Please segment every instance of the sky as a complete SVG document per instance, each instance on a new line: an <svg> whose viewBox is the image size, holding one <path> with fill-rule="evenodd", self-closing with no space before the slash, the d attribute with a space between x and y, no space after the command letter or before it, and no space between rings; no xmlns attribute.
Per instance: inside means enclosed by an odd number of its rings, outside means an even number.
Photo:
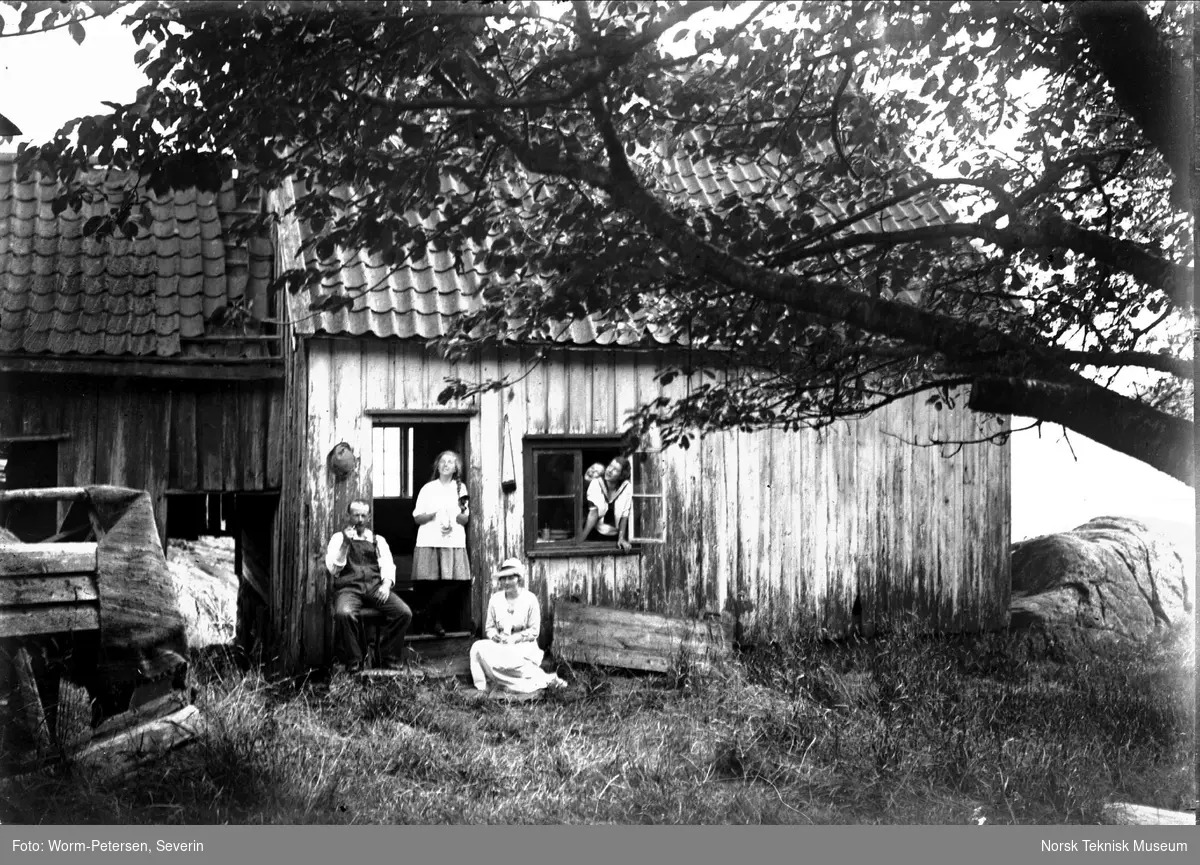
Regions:
<svg viewBox="0 0 1200 865"><path fill-rule="evenodd" d="M1046 425L1042 430L1017 433L1012 436L1012 537L1014 541L1073 528L1096 516L1128 516L1144 520L1171 535L1190 564L1194 558L1195 496L1192 489L1162 473L1077 434ZM130 102L145 81L131 60L137 47L130 33L114 21L88 22L84 43L76 45L65 29L33 37L0 38L0 112L23 129L24 137L0 143L0 151L14 151L18 141L48 138L67 120L87 114L108 112L100 101ZM12 11L0 6L6 34L14 30ZM1027 419L1013 418L1013 428L1029 425Z"/></svg>

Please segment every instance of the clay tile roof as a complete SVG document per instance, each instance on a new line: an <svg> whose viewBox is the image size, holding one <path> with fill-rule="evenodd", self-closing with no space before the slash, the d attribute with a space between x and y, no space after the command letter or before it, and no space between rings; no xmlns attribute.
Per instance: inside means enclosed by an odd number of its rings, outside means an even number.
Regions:
<svg viewBox="0 0 1200 865"><path fill-rule="evenodd" d="M100 241L82 236L85 221L103 210L102 205L84 205L82 212L68 210L55 217L50 206L57 189L55 183L39 176L20 182L13 156L0 154L0 353L47 353L59 355L127 355L169 357L184 354L183 339L213 335L205 319L219 307L241 298L262 318L269 310L267 289L274 266L270 241L255 242L250 248L225 243L230 220L256 202L239 204L231 188L217 195L191 189L153 197L149 205L153 221L131 240L118 236ZM113 197L129 178L114 172L110 183Z"/></svg>
<svg viewBox="0 0 1200 865"><path fill-rule="evenodd" d="M406 265L389 275L379 263L367 260L365 254L338 251L342 271L326 278L319 289L288 296L289 316L300 333L343 334L430 338L446 333L451 317L480 308L478 290L480 271L470 264L470 255L463 256L467 266L457 269L452 252L429 250L424 260ZM760 163L741 161L724 164L680 154L662 156L656 171L666 194L689 198L696 206L715 207L730 194L749 195L779 182L780 175L770 156ZM594 316L565 326L560 341L581 345L634 345L679 343L679 335L656 330L641 320L606 327ZM944 223L951 217L934 196L926 195L849 226L845 232L889 230ZM350 310L313 311L310 305L331 294L340 294L367 286L372 290L357 299ZM812 212L819 229L848 217L849 211L837 202L824 202ZM294 184L285 183L275 195L274 208L282 214L301 195ZM285 218L290 228L283 236L308 240L307 228ZM828 141L813 145L813 158L826 158L835 151ZM772 200L778 210L789 206L782 194ZM293 256L298 246L280 251Z"/></svg>

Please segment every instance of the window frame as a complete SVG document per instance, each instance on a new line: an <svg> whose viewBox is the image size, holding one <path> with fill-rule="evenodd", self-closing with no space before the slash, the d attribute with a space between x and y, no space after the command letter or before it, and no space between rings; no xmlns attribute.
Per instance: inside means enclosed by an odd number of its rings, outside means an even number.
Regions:
<svg viewBox="0 0 1200 865"><path fill-rule="evenodd" d="M412 462L412 452L414 437L414 424L408 419L373 418L370 431L372 454L372 499L402 500L415 498L417 485ZM376 433L386 436L388 430L397 430L400 440L398 473L400 480L400 495L384 495L376 487L376 481L381 479L385 470L385 464L376 458L381 455L376 449Z"/></svg>
<svg viewBox="0 0 1200 865"><path fill-rule="evenodd" d="M582 450L610 449L616 454L622 451L620 435L574 434L535 434L522 436L521 448L525 483L522 492L525 531L524 548L526 556L533 558L556 557L573 557L638 554L642 547L635 539L630 550L623 552L617 547L615 539L610 541L578 541L573 537L567 540L543 541L537 537L537 506L538 500L536 458L539 453L575 453L576 473L580 480L576 493L577 519L576 532L584 514L583 504L587 491L582 483L583 461Z"/></svg>
<svg viewBox="0 0 1200 865"><path fill-rule="evenodd" d="M630 538L633 545L650 544L665 544L666 518L666 503L662 447L646 446L640 448L629 456L631 492L632 497L630 519ZM639 493L637 483L638 456L652 457L658 462L657 471L658 487L657 491L643 492ZM639 506L642 502L656 500L659 519L657 536L641 533L643 529L641 515L644 513Z"/></svg>

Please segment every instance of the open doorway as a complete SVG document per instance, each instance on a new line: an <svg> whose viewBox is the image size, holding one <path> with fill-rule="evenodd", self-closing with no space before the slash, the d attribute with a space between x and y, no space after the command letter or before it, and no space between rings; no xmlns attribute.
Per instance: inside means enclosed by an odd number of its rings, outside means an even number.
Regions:
<svg viewBox="0 0 1200 865"><path fill-rule="evenodd" d="M39 437L38 439L11 439L0 441L0 460L3 464L3 489L38 489L58 486L58 441ZM51 539L58 530L58 501L48 499L4 502L0 502L0 525L24 542L35 543Z"/></svg>
<svg viewBox="0 0 1200 865"><path fill-rule="evenodd" d="M269 572L272 528L279 495L273 492L170 493L167 498L167 559L182 595L189 599L188 641L194 647L235 644L248 653L256 652L267 633L269 596Z"/></svg>
<svg viewBox="0 0 1200 865"><path fill-rule="evenodd" d="M421 418L401 421L376 420L372 430L373 464L373 521L375 531L387 540L397 565L397 591L416 614L413 630L414 636L426 631L434 624L423 615L439 585L433 581L414 581L411 576L417 529L413 520L416 495L422 486L431 479L436 455L445 450L455 450L462 458L464 467L470 462L466 451L468 424L460 420L448 421ZM475 631L470 608L470 582L450 587L441 606L442 623L449 636L462 636Z"/></svg>

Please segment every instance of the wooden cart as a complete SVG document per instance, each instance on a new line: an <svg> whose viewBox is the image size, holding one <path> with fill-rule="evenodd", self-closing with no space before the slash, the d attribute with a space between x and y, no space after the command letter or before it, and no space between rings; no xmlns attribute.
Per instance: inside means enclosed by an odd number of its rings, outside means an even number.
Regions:
<svg viewBox="0 0 1200 865"><path fill-rule="evenodd" d="M52 759L106 754L120 764L162 746L161 736L151 736L144 725L164 720L184 731L196 715L186 693L186 644L183 619L161 547L148 493L123 488L98 486L0 491L0 509L31 503L60 502L63 516L55 536L35 542L5 532L0 541L0 700L2 765L19 771Z"/></svg>

